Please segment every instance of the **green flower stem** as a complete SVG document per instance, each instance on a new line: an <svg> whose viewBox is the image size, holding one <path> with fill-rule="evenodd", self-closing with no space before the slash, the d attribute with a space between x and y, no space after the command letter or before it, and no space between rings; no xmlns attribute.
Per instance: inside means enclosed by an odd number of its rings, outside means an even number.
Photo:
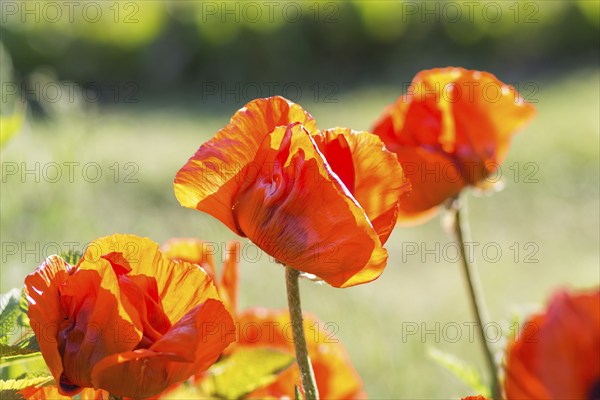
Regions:
<svg viewBox="0 0 600 400"><path fill-rule="evenodd" d="M489 316L485 304L481 284L477 270L471 263L468 258L466 253L465 242L469 241L470 231L468 222L466 216L466 210L463 206L460 197L456 197L450 205L449 209L452 213L452 230L459 247L464 275L468 288L468 292L473 313L477 320L478 329L489 373L491 376L491 391L493 399L501 399L498 368L495 362L493 352L485 334L485 327L489 320Z"/></svg>
<svg viewBox="0 0 600 400"><path fill-rule="evenodd" d="M299 367L306 400L318 400L319 397L314 374L310 360L307 347L303 325L303 319L301 307L299 285L299 271L286 266L286 283L288 303L292 326L295 350L297 363Z"/></svg>

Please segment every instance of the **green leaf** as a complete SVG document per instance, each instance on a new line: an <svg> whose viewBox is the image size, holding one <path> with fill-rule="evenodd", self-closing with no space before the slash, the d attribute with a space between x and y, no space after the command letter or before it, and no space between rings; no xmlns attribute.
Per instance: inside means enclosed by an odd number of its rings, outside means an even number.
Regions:
<svg viewBox="0 0 600 400"><path fill-rule="evenodd" d="M48 369L39 350L39 346L29 322L27 314L28 304L21 289L13 289L0 296L0 379L7 380L22 379L32 375L36 376L40 374L45 376L49 374Z"/></svg>
<svg viewBox="0 0 600 400"><path fill-rule="evenodd" d="M25 354L39 351L39 347L33 331L31 328L27 313L28 309L28 304L26 299L22 290L15 288L0 296L0 356L4 357L19 354Z"/></svg>
<svg viewBox="0 0 600 400"><path fill-rule="evenodd" d="M237 399L257 389L270 384L276 380L278 374L287 368L294 362L295 358L290 354L266 348L256 348L246 349L242 348L236 350L229 356L211 367L208 372L212 377L212 382L214 386L212 391L216 397L230 399Z"/></svg>
<svg viewBox="0 0 600 400"><path fill-rule="evenodd" d="M0 344L8 345L16 342L21 336L23 329L29 329L29 322L26 313L24 315L21 304L22 291L15 288L0 296Z"/></svg>
<svg viewBox="0 0 600 400"><path fill-rule="evenodd" d="M41 353L40 351L35 353L25 354L21 354L3 357L0 360L0 379L4 380L17 379L22 379L31 376L42 376L49 375L50 373Z"/></svg>
<svg viewBox="0 0 600 400"><path fill-rule="evenodd" d="M44 386L55 383L52 375L45 375L43 376L33 376L20 379L16 379L0 380L0 399L22 400L23 398L18 392L23 389L33 386Z"/></svg>
<svg viewBox="0 0 600 400"><path fill-rule="evenodd" d="M428 349L428 356L432 359L439 365L445 368L458 378L476 393L480 394L487 398L490 396L491 392L490 388L484 383L480 374L477 369L453 355L432 347Z"/></svg>
<svg viewBox="0 0 600 400"><path fill-rule="evenodd" d="M4 115L0 116L0 147L4 146L6 142L21 130L23 123L25 119L25 114L24 107L19 108L11 115Z"/></svg>
<svg viewBox="0 0 600 400"><path fill-rule="evenodd" d="M44 386L53 382L53 378L50 374L45 376L30 377L22 379L18 379L1 380L0 383L2 390L21 390L28 387L33 386Z"/></svg>

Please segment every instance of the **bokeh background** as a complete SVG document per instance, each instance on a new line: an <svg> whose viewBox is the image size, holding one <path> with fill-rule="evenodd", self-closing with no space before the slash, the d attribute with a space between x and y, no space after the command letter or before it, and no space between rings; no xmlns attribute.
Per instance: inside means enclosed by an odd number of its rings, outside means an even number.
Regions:
<svg viewBox="0 0 600 400"><path fill-rule="evenodd" d="M599 1L410 2L406 1L259 1L237 2L197 1L57 1L0 1L2 106L1 259L1 290L17 286L47 255L85 246L91 239L116 232L148 236L160 243L173 236L198 237L215 243L220 256L225 242L237 238L214 218L180 207L173 194L173 176L197 147L227 123L233 112L254 98L280 94L302 104L317 120L319 127L346 126L367 131L386 105L397 99L418 70L451 65L490 71L519 89L525 100L536 104L538 117L513 140L513 147L501 171L505 189L491 196L468 193L474 253L494 325L489 331L501 356L503 336L514 332L514 319L535 309L558 287L589 288L599 284L599 78ZM479 344L470 332L471 316L453 243L437 218L420 227L397 228L388 243L390 262L381 278L367 285L341 290L304 281L302 287L304 308L336 327L336 335L345 345L372 398L417 399L446 399L474 393L428 355L432 348L451 353L480 369L484 366ZM241 306L286 307L283 270L243 238Z"/></svg>

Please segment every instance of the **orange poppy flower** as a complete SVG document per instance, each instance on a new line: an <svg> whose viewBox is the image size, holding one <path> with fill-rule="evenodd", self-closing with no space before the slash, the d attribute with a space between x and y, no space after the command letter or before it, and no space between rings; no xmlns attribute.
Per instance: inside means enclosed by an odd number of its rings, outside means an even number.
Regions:
<svg viewBox="0 0 600 400"><path fill-rule="evenodd" d="M33 273L25 279L25 289L29 305L29 317L43 356L58 385L60 394L71 396L86 388L104 389L113 395L140 398L156 395L168 387L208 368L235 338L233 320L220 300L210 277L198 266L183 262L174 262L163 257L155 243L147 239L129 235L114 235L90 242L77 266L71 266L57 256L51 256Z"/></svg>
<svg viewBox="0 0 600 400"><path fill-rule="evenodd" d="M460 400L490 400L485 397L481 395L477 395L475 396L470 396L464 397Z"/></svg>
<svg viewBox="0 0 600 400"><path fill-rule="evenodd" d="M570 399L595 400L600 399L600 289L592 292L579 293L557 292L552 298L546 311L531 318L523 325L523 329L518 338L509 345L506 366L505 391L508 400L543 399Z"/></svg>
<svg viewBox="0 0 600 400"><path fill-rule="evenodd" d="M314 317L304 313L304 322L309 353L315 374L316 381L321 398L340 399L355 399L368 397L363 391L362 381L354 369L344 348L332 334L332 327L328 327ZM257 347L269 347L295 355L288 310L271 310L263 308L251 308L243 311L235 317L239 329L237 342L226 350L227 353L235 352L237 348L246 346ZM162 247L164 254L175 260L184 260L201 265L215 277L215 267L212 253L214 246L196 239L175 239L168 240ZM239 242L230 242L227 247L220 279L215 279L219 293L222 298L237 299L238 277L238 261L240 257ZM274 397L279 398L294 398L294 385L301 387L300 375L297 364L295 364L279 374L276 381L266 387L257 390L247 397L254 398ZM232 310L238 309L234 300ZM205 376L199 376L200 381Z"/></svg>
<svg viewBox="0 0 600 400"><path fill-rule="evenodd" d="M382 246L395 223L399 197L408 187L402 183L402 170L395 156L386 150L382 142L375 135L338 128L323 132L317 131L314 119L298 105L280 97L253 100L234 115L229 124L218 132L216 136L200 147L176 175L174 186L177 199L184 206L206 212L217 218L239 235L247 237L278 261L297 270L313 274L336 287L346 287L374 280L383 272L388 254Z"/></svg>
<svg viewBox="0 0 600 400"><path fill-rule="evenodd" d="M415 76L407 92L385 110L384 114L375 124L372 132L379 136L390 150L396 153L406 175L412 186L412 191L400 204L399 222L408 223L422 221L434 215L436 208L446 200L455 196L467 185L486 186L485 178L498 177L499 165L506 157L512 135L529 121L535 113L534 107L523 100L514 88L503 83L490 73L459 68L442 68L422 71Z"/></svg>

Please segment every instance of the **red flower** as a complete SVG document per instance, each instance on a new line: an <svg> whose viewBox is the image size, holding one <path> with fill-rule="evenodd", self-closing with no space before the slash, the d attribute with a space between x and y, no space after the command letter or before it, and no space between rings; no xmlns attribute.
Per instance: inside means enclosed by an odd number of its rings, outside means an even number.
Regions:
<svg viewBox="0 0 600 400"><path fill-rule="evenodd" d="M592 292L575 294L560 290L553 296L546 311L529 319L519 337L509 345L506 368L505 391L508 400L578 399L587 400L600 400L600 289Z"/></svg>
<svg viewBox="0 0 600 400"><path fill-rule="evenodd" d="M402 183L402 170L395 156L387 151L381 141L372 134L338 128L321 133L316 128L314 119L299 106L279 97L251 101L233 116L230 123L199 149L177 174L175 181L175 194L182 205L209 213L220 220L236 233L246 237L283 264L317 276L336 287L345 287L375 280L382 272L387 260L387 251L382 247L395 223L399 197L407 188Z"/></svg>
<svg viewBox="0 0 600 400"><path fill-rule="evenodd" d="M211 279L202 269L188 263L170 261L162 256L156 244L149 240L130 235L114 235L91 242L77 266L71 266L57 256L50 257L33 273L25 279L25 289L29 304L29 317L43 356L58 385L60 394L72 396L87 388L103 389L114 395L139 398L156 395L168 387L208 368L234 338L234 327L232 319L220 300Z"/></svg>
<svg viewBox="0 0 600 400"><path fill-rule="evenodd" d="M459 68L445 68L421 71L413 80L408 92L387 108L381 118L376 122L373 132L379 136L390 150L396 153L406 175L412 186L412 191L400 204L399 222L409 223L423 220L433 215L437 207L447 199L454 197L467 185L483 186L487 177L496 176L500 164L506 157L512 135L531 119L535 111L531 104L525 103L514 88L503 83L490 73Z"/></svg>

